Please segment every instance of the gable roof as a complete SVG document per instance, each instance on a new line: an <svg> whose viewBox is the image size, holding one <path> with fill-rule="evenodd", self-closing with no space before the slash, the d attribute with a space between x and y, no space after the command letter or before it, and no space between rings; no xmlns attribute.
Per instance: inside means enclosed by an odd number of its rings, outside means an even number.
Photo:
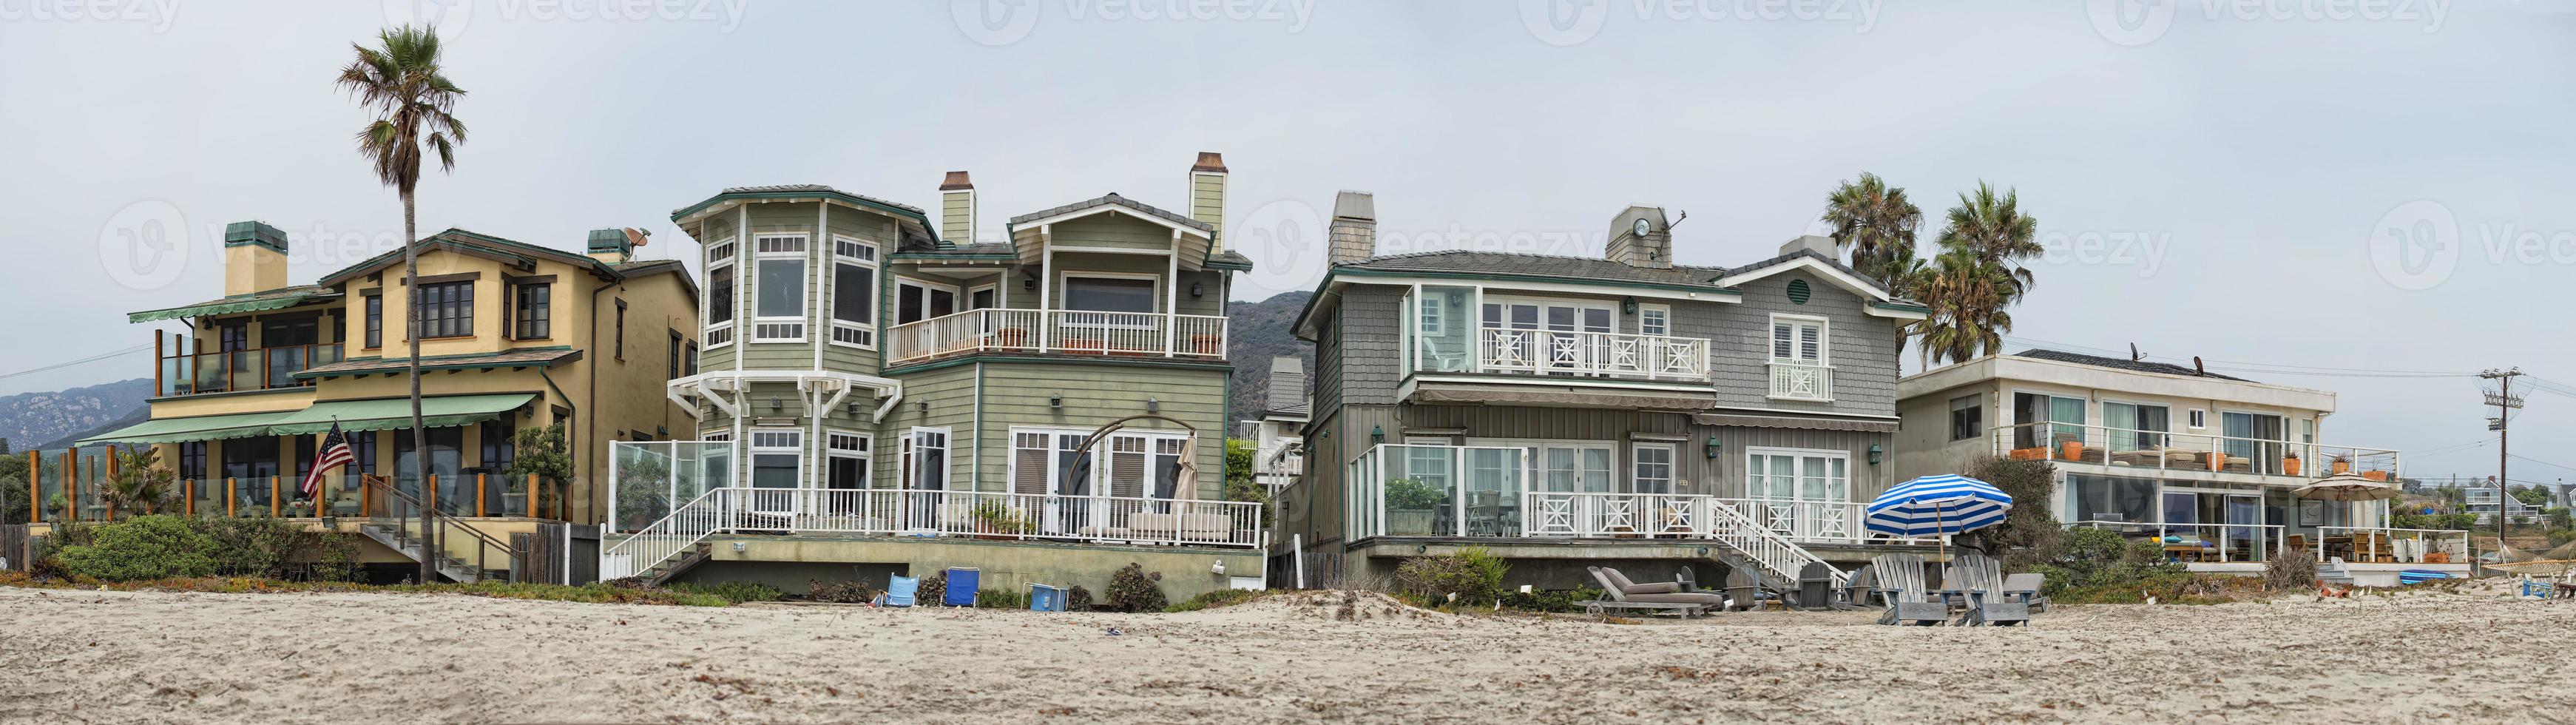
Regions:
<svg viewBox="0 0 2576 725"><path fill-rule="evenodd" d="M1736 287L1748 282L1781 273L1803 268L1815 270L1828 280L1877 301L1891 301L1896 299L1889 290L1832 257L1809 249L1800 250L1728 270L1716 282L1725 287Z"/></svg>
<svg viewBox="0 0 2576 725"><path fill-rule="evenodd" d="M2201 377L2240 382L2258 382L2215 373L2204 373L2196 371L2192 368L2174 364L2131 360L2082 354L2048 349L2032 348L2013 355L2019 357L2139 372L2194 377Z"/></svg>
<svg viewBox="0 0 2576 725"><path fill-rule="evenodd" d="M769 200L828 199L856 207L871 209L907 220L926 237L931 248L945 249L954 245L939 238L936 226L931 224L922 208L879 198L857 194L818 184L782 184L728 187L700 202L673 210L670 219L677 224L683 219L732 202Z"/></svg>
<svg viewBox="0 0 2576 725"><path fill-rule="evenodd" d="M1195 231L1201 236L1212 236L1216 231L1212 225L1186 216L1129 199L1115 192L1102 196L1032 213L1011 217L1007 224L1014 226L1039 221L1050 221L1080 217L1114 208L1121 208L1137 212L1151 220L1161 221L1167 225Z"/></svg>

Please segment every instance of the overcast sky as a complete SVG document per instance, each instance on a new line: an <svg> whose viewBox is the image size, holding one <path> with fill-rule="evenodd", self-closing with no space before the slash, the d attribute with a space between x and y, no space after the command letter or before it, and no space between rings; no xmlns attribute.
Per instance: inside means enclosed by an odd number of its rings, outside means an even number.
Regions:
<svg viewBox="0 0 2576 725"><path fill-rule="evenodd" d="M0 373L27 370L149 343L124 314L219 296L221 224L259 218L293 234L298 283L395 245L400 208L350 148L367 115L329 84L351 45L390 23L438 12L471 135L455 173L428 177L419 196L423 233L453 226L571 249L589 228L636 225L657 231L644 257L689 256L668 213L732 184L817 183L928 207L944 170L973 172L988 234L1006 217L1113 191L1175 209L1194 151L1222 151L1233 172L1229 238L1262 267L1241 280L1238 299L1309 287L1321 272L1318 225L1337 188L1373 190L1390 252L1455 246L1596 254L1610 217L1631 202L1690 212L1676 233L1685 264L1742 265L1807 230L1831 186L1866 169L1908 189L1933 220L1980 178L2016 188L2052 248L2012 334L2072 348L2351 370L2463 372L2508 365L2576 386L2566 308L2576 276L2576 161L2565 128L2576 106L2576 15L2556 4L2435 0L2086 2L1456 2L1020 0L882 3L486 0L274 3L0 1L0 242L10 253ZM2242 377L2339 391L2327 442L2408 448L2410 475L2492 474L2497 457L2473 377L2325 377L2242 371ZM2575 465L2576 398L2535 392L2513 449L2538 461ZM0 394L148 375L147 354L0 379ZM2549 481L2576 471L2517 459L2512 478Z"/></svg>

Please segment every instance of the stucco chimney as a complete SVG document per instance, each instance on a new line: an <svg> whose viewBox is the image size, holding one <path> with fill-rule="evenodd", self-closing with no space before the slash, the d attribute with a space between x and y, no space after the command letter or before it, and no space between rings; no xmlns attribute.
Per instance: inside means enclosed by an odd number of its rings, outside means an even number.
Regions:
<svg viewBox="0 0 2576 725"><path fill-rule="evenodd" d="M967 171L949 171L939 188L941 195L941 216L939 233L943 240L956 245L975 244L976 193Z"/></svg>
<svg viewBox="0 0 2576 725"><path fill-rule="evenodd" d="M1790 240L1781 246L1780 254L1784 256L1804 250L1814 251L1829 259L1837 259L1836 245L1831 237L1820 235L1804 235Z"/></svg>
<svg viewBox="0 0 2576 725"><path fill-rule="evenodd" d="M1668 220L1661 208L1635 204L1614 217L1605 251L1608 260L1642 268L1671 268L1672 246Z"/></svg>
<svg viewBox="0 0 2576 725"><path fill-rule="evenodd" d="M1228 170L1218 152L1201 151L1189 173L1188 217L1208 224L1215 230L1210 254L1224 250L1223 219Z"/></svg>
<svg viewBox="0 0 2576 725"><path fill-rule="evenodd" d="M633 229L607 228L590 231L587 236L586 253L590 258L609 264L619 264L632 260L634 248L645 244L645 231Z"/></svg>
<svg viewBox="0 0 2576 725"><path fill-rule="evenodd" d="M1328 228L1328 266L1359 261L1375 255L1374 233L1376 224L1373 199L1371 192L1344 190L1337 195L1332 218Z"/></svg>
<svg viewBox="0 0 2576 725"><path fill-rule="evenodd" d="M1275 356L1272 361L1267 386L1267 410L1281 410L1297 406L1306 400L1306 385L1303 364L1300 358L1289 356Z"/></svg>
<svg viewBox="0 0 2576 725"><path fill-rule="evenodd" d="M259 221L244 221L228 224L224 239L225 295L230 296L251 294L287 286L288 240L283 231Z"/></svg>

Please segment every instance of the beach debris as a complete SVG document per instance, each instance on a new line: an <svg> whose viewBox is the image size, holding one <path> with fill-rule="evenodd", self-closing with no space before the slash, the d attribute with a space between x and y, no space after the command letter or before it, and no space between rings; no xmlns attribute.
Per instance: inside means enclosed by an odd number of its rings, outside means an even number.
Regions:
<svg viewBox="0 0 2576 725"><path fill-rule="evenodd" d="M1103 631L1106 636L1123 636L1123 631L1117 627L1111 626L1113 627L1106 627Z"/></svg>

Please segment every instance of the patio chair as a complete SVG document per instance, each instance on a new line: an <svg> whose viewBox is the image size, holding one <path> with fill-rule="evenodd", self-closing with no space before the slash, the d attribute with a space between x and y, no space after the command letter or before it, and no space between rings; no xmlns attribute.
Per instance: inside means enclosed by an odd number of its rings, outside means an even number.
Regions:
<svg viewBox="0 0 2576 725"><path fill-rule="evenodd" d="M1636 584L1616 570L1603 567L1586 567L1590 574L1602 587L1606 600L1577 602L1596 614L1611 609L1677 613L1684 618L1725 606L1724 598L1716 594L1685 591L1686 582Z"/></svg>
<svg viewBox="0 0 2576 725"><path fill-rule="evenodd" d="M1774 597L1766 591L1761 572L1753 566L1731 566L1726 579L1726 596L1735 611L1758 611L1765 600Z"/></svg>
<svg viewBox="0 0 2576 725"><path fill-rule="evenodd" d="M1874 556L1870 564L1877 585L1875 590L1888 605L1878 623L1885 625L1939 625L1948 622L1947 606L1928 593L1923 560L1918 555L1893 553Z"/></svg>
<svg viewBox="0 0 2576 725"><path fill-rule="evenodd" d="M1984 554L1969 552L1954 557L1947 571L1941 596L1946 604L1962 606L1966 609L1956 622L1963 626L1991 625L2006 626L2027 623L2030 608L2025 601L2014 601L2004 593L2004 582L1999 563Z"/></svg>
<svg viewBox="0 0 2576 725"><path fill-rule="evenodd" d="M918 578L899 575L895 575L890 578L887 591L879 597L876 603L880 606L893 607L914 607L918 583Z"/></svg>
<svg viewBox="0 0 2576 725"><path fill-rule="evenodd" d="M942 605L953 607L976 607L980 584L980 570L976 568L952 567L947 570Z"/></svg>
<svg viewBox="0 0 2576 725"><path fill-rule="evenodd" d="M2044 575L2037 573L2007 574L2003 579L2002 592L2006 598L2019 601L2028 605L2032 613L2044 613L2049 603L2048 598L2039 594L2045 583Z"/></svg>
<svg viewBox="0 0 2576 725"><path fill-rule="evenodd" d="M1834 608L1844 610L1858 610L1872 606L1870 601L1875 583L1875 570L1872 565L1864 564L1852 572L1846 585L1840 592Z"/></svg>

